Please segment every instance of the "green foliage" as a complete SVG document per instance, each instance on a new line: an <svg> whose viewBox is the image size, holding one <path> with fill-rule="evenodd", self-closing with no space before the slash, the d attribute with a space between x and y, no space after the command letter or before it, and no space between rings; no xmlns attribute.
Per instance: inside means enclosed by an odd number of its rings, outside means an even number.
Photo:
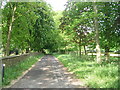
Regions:
<svg viewBox="0 0 120 90"><path fill-rule="evenodd" d="M66 8L63 12L63 17L61 18L61 22L60 27L65 34L65 35L69 36L71 43L71 41L79 45L84 46L92 46L93 50L95 47L95 38L94 21L94 17L97 17L98 19L99 24L100 44L103 50L105 47L109 47L109 49L115 48L118 49L119 45L119 41L118 36L120 33L119 27L120 25L118 19L119 21L119 5L118 5L120 2L98 2L96 3L98 11L98 13L96 14L94 13L93 6L92 2L69 2L68 4L67 2Z"/></svg>
<svg viewBox="0 0 120 90"><path fill-rule="evenodd" d="M17 48L23 50L29 47L30 47L29 42L31 39L30 32L29 32L32 28L33 30L33 26L37 17L36 16L34 12L35 9L31 9L31 6L35 7L36 4L34 3L28 3L16 2L18 3L14 2L8 2L4 8L2 12L3 16L2 23L3 21L2 31L3 29L3 45L5 50L6 41L8 37L7 38L8 32L8 28L10 21L10 20L12 16L11 17L12 8L9 8L13 5L16 4L16 9L15 14L14 21L12 25L11 39L10 42L11 42L10 44L10 48L13 49Z"/></svg>
<svg viewBox="0 0 120 90"><path fill-rule="evenodd" d="M49 5L45 2L41 0L41 2L8 2L2 10L2 29L3 33L2 34L4 51L5 52L8 35L9 28L11 21L12 23L12 27L10 42L10 50L19 49L20 53L28 50L33 51L44 51L48 54L49 53L60 51L59 52L63 53L71 51L78 51L78 46L80 51L82 45L83 46L88 46L86 47L92 50L95 49L95 45L96 45L95 41L94 18L97 17L98 19L99 27L99 32L100 36L99 36L101 48L106 50L106 48L110 50L110 49L114 50L119 49L120 41L119 37L120 35L120 22L119 10L119 6L120 2L97 2L96 4L98 9L98 13L96 15L93 8L93 3L91 2L70 2L66 4L66 9L62 12L60 11L56 12L52 11L52 9L50 5ZM72 53L72 55L63 55L57 56L69 70L75 73L78 78L82 78L86 83L89 87L96 88L117 88L118 86L118 81L117 83L118 77L118 65L115 63L119 61L115 58L111 58L107 61L103 61L102 64L96 64L94 60L96 59L94 57L86 56L81 56L81 58L77 56L78 55ZM37 60L35 56L35 58L31 57L32 58L25 61L27 62L21 62L19 65L8 68L6 68L5 80L3 84L4 85L5 85L9 84L11 80L17 78L17 76L21 75L21 72L26 69ZM14 17L14 21L12 22L12 19L13 8L16 4L16 9ZM104 60L104 57L101 58Z"/></svg>
<svg viewBox="0 0 120 90"><path fill-rule="evenodd" d="M93 60L96 58L89 56L82 56L81 58L75 55L77 54L74 53L70 53L72 54L62 54L60 55L56 54L55 56L63 63L65 67L67 67L69 71L73 72L76 76L76 77L80 79L84 82L85 82L86 85L91 88L117 88L119 87L118 78L119 78L118 75L118 58L111 58L110 62L109 63L95 64L97 63ZM115 61L117 62L114 62Z"/></svg>
<svg viewBox="0 0 120 90"><path fill-rule="evenodd" d="M81 2L77 3L79 2L75 3L71 2L72 3L68 3L68 4L65 11L63 13L63 17L61 18L61 22L60 27L66 36L68 36L69 40L67 40L66 46L71 46L75 45L73 46L77 48L72 48L76 50L79 48L80 54L81 52L81 46L86 46L90 45L94 46L94 42L95 42L94 38L95 34L93 28L93 23L94 13L92 9L92 3L85 3Z"/></svg>
<svg viewBox="0 0 120 90"><path fill-rule="evenodd" d="M22 51L22 52L26 50L40 51L44 49L50 49L52 51L58 48L60 41L59 43L61 37L58 35L59 33L60 32L56 31L57 27L55 27L55 23L53 17L54 13L49 5L45 2L41 0L42 1L38 3L34 2L31 3L27 2L8 2L2 11L3 17L2 23L3 23L2 29L3 31L3 45L4 49L5 49L8 36L8 27L12 17L12 8L11 6L15 4L16 6L15 17L14 21L12 25L12 29L10 41L10 50L18 49Z"/></svg>
<svg viewBox="0 0 120 90"><path fill-rule="evenodd" d="M34 64L36 63L34 62L37 62L39 58L40 58L44 55L42 53L41 55L33 56L31 56L24 60L20 62L15 65L9 67L5 67L5 75L4 80L2 84L3 84L3 86L9 85L12 80L16 79L20 76L22 75L23 71L27 70L28 69Z"/></svg>

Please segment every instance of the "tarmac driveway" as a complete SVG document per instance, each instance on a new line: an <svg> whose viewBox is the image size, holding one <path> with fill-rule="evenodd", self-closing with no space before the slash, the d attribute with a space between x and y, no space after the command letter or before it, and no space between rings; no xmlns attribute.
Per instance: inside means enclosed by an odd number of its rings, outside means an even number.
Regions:
<svg viewBox="0 0 120 90"><path fill-rule="evenodd" d="M17 82L10 88L83 88L83 83L76 79L68 72L67 73L67 69L66 71L63 66L55 57L50 55L45 55L47 56L44 56L41 60L37 62L35 66Z"/></svg>

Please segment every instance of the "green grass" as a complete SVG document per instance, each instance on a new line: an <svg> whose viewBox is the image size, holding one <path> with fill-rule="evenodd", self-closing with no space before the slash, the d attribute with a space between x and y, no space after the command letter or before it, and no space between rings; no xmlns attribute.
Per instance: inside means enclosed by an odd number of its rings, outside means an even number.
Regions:
<svg viewBox="0 0 120 90"><path fill-rule="evenodd" d="M81 79L88 87L93 88L118 88L118 58L112 57L111 57L109 61L103 62L102 64L98 64L95 62L95 58L90 56L82 56L81 58L77 56L74 54L69 55L67 54L56 54L53 56L55 56L63 63L65 67L67 67L69 71L73 72L76 76L76 78ZM104 58L103 56L102 58Z"/></svg>
<svg viewBox="0 0 120 90"><path fill-rule="evenodd" d="M0 59L0 90L2 86L2 70L1 65L2 67L2 61Z"/></svg>
<svg viewBox="0 0 120 90"><path fill-rule="evenodd" d="M37 59L40 59L43 55L42 53L41 55L31 56L24 60L19 63L16 63L18 64L13 66L7 67L5 67L5 75L4 80L3 84L2 82L3 86L9 85L11 81L18 78L18 76L21 76L23 74L21 73L28 69L34 64L39 60Z"/></svg>
<svg viewBox="0 0 120 90"><path fill-rule="evenodd" d="M1 76L2 73L0 71L0 90L2 86L2 74Z"/></svg>

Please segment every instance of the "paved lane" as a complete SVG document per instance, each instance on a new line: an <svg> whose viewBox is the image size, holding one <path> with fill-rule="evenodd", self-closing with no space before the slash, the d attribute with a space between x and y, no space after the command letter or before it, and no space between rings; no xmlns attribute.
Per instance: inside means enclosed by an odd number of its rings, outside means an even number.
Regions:
<svg viewBox="0 0 120 90"><path fill-rule="evenodd" d="M65 70L62 64L60 64L60 62L54 57L50 55L48 55L44 56L41 60L42 61L37 62L35 66L22 78L10 88L80 88L78 87L82 88L83 87L83 83L73 77L73 75L72 75Z"/></svg>

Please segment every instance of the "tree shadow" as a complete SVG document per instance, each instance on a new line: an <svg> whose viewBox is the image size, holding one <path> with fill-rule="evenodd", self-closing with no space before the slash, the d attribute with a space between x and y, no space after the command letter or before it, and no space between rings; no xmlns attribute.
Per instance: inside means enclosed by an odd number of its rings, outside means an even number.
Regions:
<svg viewBox="0 0 120 90"><path fill-rule="evenodd" d="M47 55L41 59L42 60L38 62L25 76L12 86L11 88L72 88L85 87L82 82L79 81L74 78L71 74L67 72L63 69L63 65L60 64L59 61L57 61L54 57L50 55Z"/></svg>

